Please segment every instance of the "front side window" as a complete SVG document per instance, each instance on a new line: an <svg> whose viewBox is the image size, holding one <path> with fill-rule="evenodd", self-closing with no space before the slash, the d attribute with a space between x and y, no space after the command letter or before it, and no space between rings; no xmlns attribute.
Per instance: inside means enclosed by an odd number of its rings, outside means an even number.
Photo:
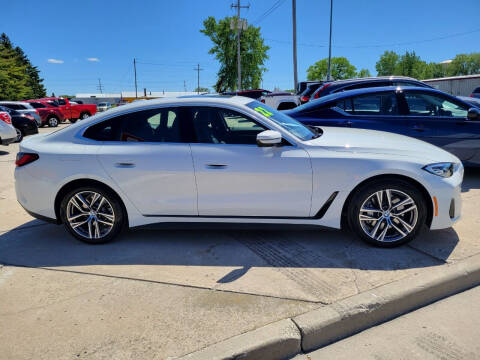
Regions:
<svg viewBox="0 0 480 360"><path fill-rule="evenodd" d="M57 99L57 100L60 106L61 105L66 105L66 101L63 99L59 99L61 98Z"/></svg>
<svg viewBox="0 0 480 360"><path fill-rule="evenodd" d="M202 143L225 144L245 144L252 145L256 144L256 138L257 134L267 129L266 128L248 117L235 111L227 109L221 109L205 107L199 108L192 108L193 126L194 126L197 142Z"/></svg>
<svg viewBox="0 0 480 360"><path fill-rule="evenodd" d="M398 115L398 109L396 95L392 93L385 93L383 94L372 94L355 97L352 99L353 105L353 113L356 115Z"/></svg>
<svg viewBox="0 0 480 360"><path fill-rule="evenodd" d="M407 105L408 105L409 115L418 116L434 116L457 117L466 117L468 112L468 108L450 101L440 96L433 95L422 93L407 92L404 94Z"/></svg>
<svg viewBox="0 0 480 360"><path fill-rule="evenodd" d="M39 103L33 102L29 104L34 108L46 108L46 105Z"/></svg>

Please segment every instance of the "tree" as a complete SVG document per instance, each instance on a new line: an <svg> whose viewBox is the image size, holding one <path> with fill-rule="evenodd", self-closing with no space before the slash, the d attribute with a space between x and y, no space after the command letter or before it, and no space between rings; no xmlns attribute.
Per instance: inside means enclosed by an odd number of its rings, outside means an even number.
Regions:
<svg viewBox="0 0 480 360"><path fill-rule="evenodd" d="M203 22L204 28L199 31L210 38L214 45L209 51L209 54L213 54L220 63L220 68L217 74L218 78L214 87L217 92L237 89L237 43L236 30L231 30L230 25L231 21L237 22L235 17L227 17L218 21L218 24L214 17L210 16ZM262 75L266 70L264 66L264 62L268 57L267 52L270 48L265 45L260 33L260 28L249 25L247 29L242 31L240 39L242 89L259 88L261 83Z"/></svg>
<svg viewBox="0 0 480 360"><path fill-rule="evenodd" d="M366 77L371 77L371 74L369 70L367 69L362 69L357 73L357 77L361 78Z"/></svg>
<svg viewBox="0 0 480 360"><path fill-rule="evenodd" d="M18 47L14 47L7 35L3 32L0 36L0 99L5 100L20 100L45 96L45 89L42 83L43 79L40 78L38 69L31 64L28 58L24 53L22 49Z"/></svg>
<svg viewBox="0 0 480 360"><path fill-rule="evenodd" d="M356 73L356 68L344 57L332 57L331 60L331 77L335 80L351 78L355 77ZM307 80L325 80L327 77L328 62L328 58L326 58L316 62L307 69Z"/></svg>
<svg viewBox="0 0 480 360"><path fill-rule="evenodd" d="M447 67L447 72L449 76L471 75L480 73L480 53L473 53L469 54L458 54Z"/></svg>
<svg viewBox="0 0 480 360"><path fill-rule="evenodd" d="M210 92L209 88L203 87L198 87L194 90L195 92L206 93L204 92L208 93Z"/></svg>
<svg viewBox="0 0 480 360"><path fill-rule="evenodd" d="M379 60L376 64L377 76L387 76L392 75L395 73L395 69L399 60L399 55L397 54L393 51L385 51L381 56Z"/></svg>
<svg viewBox="0 0 480 360"><path fill-rule="evenodd" d="M406 51L404 55L400 56L399 60L396 65L394 75L398 75L407 76L419 79L423 79L427 68L427 63L419 58L421 57L416 55L414 51L410 52Z"/></svg>

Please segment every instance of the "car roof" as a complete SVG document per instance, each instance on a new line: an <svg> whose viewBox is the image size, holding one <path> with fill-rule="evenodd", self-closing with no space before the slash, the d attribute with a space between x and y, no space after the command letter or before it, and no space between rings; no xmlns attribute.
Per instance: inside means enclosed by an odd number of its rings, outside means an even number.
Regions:
<svg viewBox="0 0 480 360"><path fill-rule="evenodd" d="M380 87L372 87L356 89L352 90L348 90L327 95L318 99L311 101L292 110L293 112L298 111L302 111L315 108L320 105L350 97L355 96L367 94L371 94L390 91L417 91L426 92L445 95L452 97L452 96L441 91L433 88L428 87L412 86L384 86ZM458 100L464 103L466 102L460 99Z"/></svg>
<svg viewBox="0 0 480 360"><path fill-rule="evenodd" d="M378 77L372 77L358 78L346 79L331 81L330 84L332 85L353 83L382 81L389 80L403 80L420 81L416 79L411 77L401 76L380 76Z"/></svg>

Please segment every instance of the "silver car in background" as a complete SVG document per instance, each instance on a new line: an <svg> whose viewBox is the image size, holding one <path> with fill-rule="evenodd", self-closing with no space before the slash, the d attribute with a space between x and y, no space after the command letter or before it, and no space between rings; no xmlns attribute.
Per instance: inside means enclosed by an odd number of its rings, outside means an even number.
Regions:
<svg viewBox="0 0 480 360"><path fill-rule="evenodd" d="M106 111L112 107L111 103L107 102L103 102L98 104L97 105L97 110L98 112L102 112Z"/></svg>
<svg viewBox="0 0 480 360"><path fill-rule="evenodd" d="M26 102L14 101L0 101L0 105L4 106L13 110L15 110L20 113L32 115L34 118L37 124L37 126L41 126L42 122L41 118L34 107L30 104Z"/></svg>

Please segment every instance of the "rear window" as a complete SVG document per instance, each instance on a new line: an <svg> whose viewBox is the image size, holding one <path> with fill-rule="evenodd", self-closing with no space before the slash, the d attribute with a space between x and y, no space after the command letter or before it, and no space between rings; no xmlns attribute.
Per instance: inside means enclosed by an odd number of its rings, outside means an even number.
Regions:
<svg viewBox="0 0 480 360"><path fill-rule="evenodd" d="M20 104L1 104L4 106L11 109L16 110L22 110L26 109L26 107Z"/></svg>
<svg viewBox="0 0 480 360"><path fill-rule="evenodd" d="M479 87L475 88L476 89L472 92L476 93L480 93L480 87Z"/></svg>

